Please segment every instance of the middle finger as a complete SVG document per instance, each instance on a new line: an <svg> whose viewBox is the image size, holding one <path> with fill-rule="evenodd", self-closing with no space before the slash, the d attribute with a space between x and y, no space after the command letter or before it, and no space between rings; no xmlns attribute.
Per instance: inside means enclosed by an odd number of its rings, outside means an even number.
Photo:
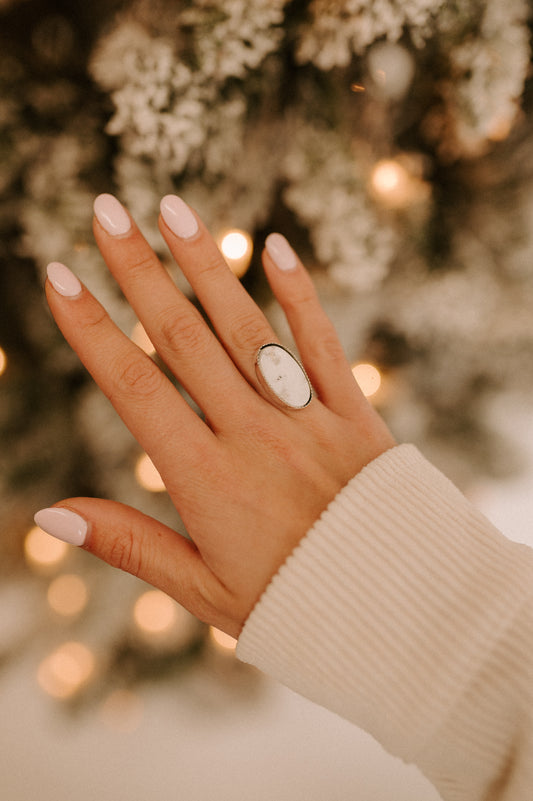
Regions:
<svg viewBox="0 0 533 801"><path fill-rule="evenodd" d="M254 402L254 394L220 343L209 329L198 311L176 286L132 220L116 199L110 196L101 196L95 200L95 218L94 232L99 247L108 266L146 330L157 351L216 429L221 427L238 398L240 407L247 401ZM111 234L109 216L119 220L122 212L123 226Z"/></svg>
<svg viewBox="0 0 533 801"><path fill-rule="evenodd" d="M175 260L191 285L230 356L248 382L262 394L262 389L258 382L255 370L255 358L261 346L270 342L278 342L278 338L264 315L228 266L212 237L202 222L187 204L176 195L167 195L161 202L160 229Z"/></svg>

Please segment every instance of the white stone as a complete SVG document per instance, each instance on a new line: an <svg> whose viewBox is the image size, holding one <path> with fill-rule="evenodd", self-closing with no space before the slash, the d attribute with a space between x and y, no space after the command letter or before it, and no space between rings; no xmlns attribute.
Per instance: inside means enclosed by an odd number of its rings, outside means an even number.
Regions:
<svg viewBox="0 0 533 801"><path fill-rule="evenodd" d="M268 388L277 396L282 403L292 408L302 408L310 402L312 393L310 384L305 372L295 357L282 346L275 344L267 344L260 349L257 359L257 367Z"/></svg>

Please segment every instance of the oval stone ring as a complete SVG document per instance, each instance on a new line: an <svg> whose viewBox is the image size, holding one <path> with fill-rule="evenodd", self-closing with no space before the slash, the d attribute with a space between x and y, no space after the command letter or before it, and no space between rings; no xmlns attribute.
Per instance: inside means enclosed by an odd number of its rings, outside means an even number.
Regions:
<svg viewBox="0 0 533 801"><path fill-rule="evenodd" d="M256 357L256 370L260 383L269 395L273 395L279 405L293 409L301 409L307 406L312 398L312 387L304 369L296 357L285 347L276 343L268 343L260 347Z"/></svg>

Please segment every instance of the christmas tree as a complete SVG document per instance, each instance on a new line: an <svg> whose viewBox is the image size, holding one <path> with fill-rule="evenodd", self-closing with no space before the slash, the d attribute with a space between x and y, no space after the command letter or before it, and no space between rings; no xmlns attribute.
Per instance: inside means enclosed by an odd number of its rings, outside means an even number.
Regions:
<svg viewBox="0 0 533 801"><path fill-rule="evenodd" d="M58 641L42 665L42 685L58 697L76 698L82 688L160 677L206 656L206 630L161 595L68 549L53 557L31 522L33 511L68 495L93 494L119 499L179 528L174 511L144 455L59 335L45 305L42 289L45 266L52 259L66 262L99 298L122 329L142 344L143 333L103 264L91 236L92 198L110 190L125 203L183 291L191 292L170 260L157 229L159 199L175 191L195 207L223 246L229 262L287 342L290 336L262 278L259 255L265 235L275 229L286 234L310 269L364 390L384 415L398 439L411 441L463 486L482 474L502 475L516 467L516 456L491 426L490 402L505 392L529 394L533 384L533 124L529 7L526 0L293 0L138 0L73 4L56 0L0 0L0 219L2 247L0 341L0 517L4 603L18 622L0 633L0 654L7 660L40 630L44 648ZM77 680L63 686L54 666L65 654L80 666ZM150 622L154 615L169 624L157 632Z"/></svg>

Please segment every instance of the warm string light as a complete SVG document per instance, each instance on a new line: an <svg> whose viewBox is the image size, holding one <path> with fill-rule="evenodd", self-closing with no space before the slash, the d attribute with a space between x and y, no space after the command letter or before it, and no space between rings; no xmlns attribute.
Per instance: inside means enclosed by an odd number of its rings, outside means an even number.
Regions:
<svg viewBox="0 0 533 801"><path fill-rule="evenodd" d="M167 595L159 590L148 590L138 597L133 608L133 620L137 635L146 643L155 648L176 648L185 646L192 638L197 628L197 621L191 614Z"/></svg>
<svg viewBox="0 0 533 801"><path fill-rule="evenodd" d="M238 229L231 229L221 233L218 238L218 242L220 249L233 273L239 278L243 277L247 270L251 261L253 250L253 244L251 236L245 231Z"/></svg>
<svg viewBox="0 0 533 801"><path fill-rule="evenodd" d="M415 170L409 167L419 168L418 164L409 164L410 160L406 155L405 159L383 159L375 164L370 175L370 189L373 195L385 206L396 209L405 208L428 200L430 193L429 184L416 174Z"/></svg>
<svg viewBox="0 0 533 801"><path fill-rule="evenodd" d="M84 644L76 641L71 641L62 644L45 658L39 666L37 673L37 680L41 688L54 698L66 700L77 694L81 689L87 685L93 676L95 670L96 662L93 652Z"/></svg>
<svg viewBox="0 0 533 801"><path fill-rule="evenodd" d="M150 635L156 635L167 632L175 625L177 617L177 608L175 602L168 596L157 590L144 592L137 600L134 606L133 616L136 624L140 630Z"/></svg>
<svg viewBox="0 0 533 801"><path fill-rule="evenodd" d="M151 492L165 492L166 488L160 475L155 466L147 454L142 454L138 459L135 466L135 477L140 486Z"/></svg>
<svg viewBox="0 0 533 801"><path fill-rule="evenodd" d="M85 582L80 576L73 574L62 574L52 581L47 592L47 601L52 610L59 615L72 618L78 615L86 608L89 598L89 594L87 586Z"/></svg>
<svg viewBox="0 0 533 801"><path fill-rule="evenodd" d="M57 568L66 558L69 552L70 545L49 535L36 525L30 529L25 538L24 545L24 550L26 561L32 568L38 572L47 572Z"/></svg>
<svg viewBox="0 0 533 801"><path fill-rule="evenodd" d="M7 365L7 357L5 352L0 346L0 376L6 371Z"/></svg>
<svg viewBox="0 0 533 801"><path fill-rule="evenodd" d="M381 387L382 379L380 371L373 365L369 363L356 363L352 368L352 373L363 394L367 397L374 397Z"/></svg>
<svg viewBox="0 0 533 801"><path fill-rule="evenodd" d="M230 653L235 651L237 644L237 640L224 632L212 626L209 628L209 635L212 642L218 650L226 653Z"/></svg>

